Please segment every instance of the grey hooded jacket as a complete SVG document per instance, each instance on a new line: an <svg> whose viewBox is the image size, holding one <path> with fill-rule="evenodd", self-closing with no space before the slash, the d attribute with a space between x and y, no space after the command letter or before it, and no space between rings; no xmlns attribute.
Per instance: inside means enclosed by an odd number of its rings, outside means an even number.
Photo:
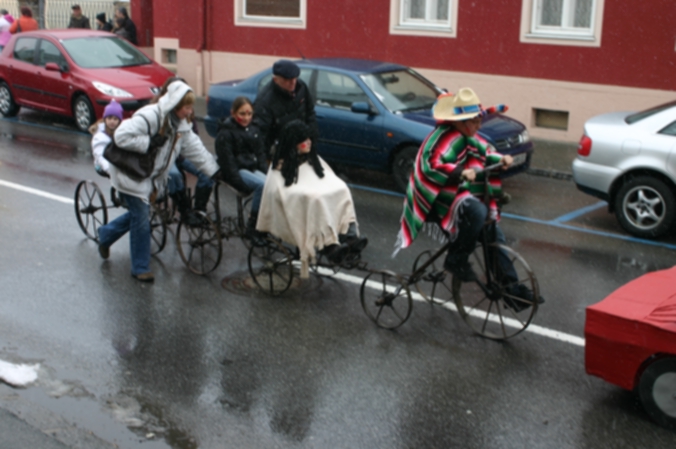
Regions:
<svg viewBox="0 0 676 449"><path fill-rule="evenodd" d="M170 113L188 92L192 90L188 85L179 81L170 84L166 94L161 97L158 103L146 106L140 109L131 117L123 121L116 130L114 134L115 141L118 146L127 150L142 153L147 151L151 136L155 135L166 120L168 125L166 131L168 138L166 143L160 148L155 159L154 170L150 177L140 181L136 181L111 165L110 172L112 185L119 191L148 201L153 190L157 189L159 195L163 192L167 182L169 171L179 153L195 164L197 168L209 177L213 176L218 170L218 165L214 157L204 146L201 140L192 130L192 125L185 120L181 120L176 129L168 117ZM176 143L172 150L173 139L178 135ZM150 135L148 131L148 123L150 127Z"/></svg>

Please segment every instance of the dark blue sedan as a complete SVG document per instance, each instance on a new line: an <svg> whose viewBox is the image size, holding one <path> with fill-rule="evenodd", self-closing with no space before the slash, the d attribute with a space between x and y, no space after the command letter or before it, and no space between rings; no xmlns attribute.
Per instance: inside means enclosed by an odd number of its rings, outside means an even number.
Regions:
<svg viewBox="0 0 676 449"><path fill-rule="evenodd" d="M444 91L410 68L397 64L366 60L334 58L330 59L319 58L296 61L301 70L300 78L307 84L316 102L315 108L320 135L318 153L330 163L348 165L391 173L398 187L404 192L419 146L435 125L431 110L437 96ZM533 145L523 124L500 114L491 114L484 119L480 134L500 152L514 156L514 165L505 175L511 175L529 168ZM216 136L219 120L229 115L232 103L237 96L245 96L254 101L258 92L272 79L272 70L269 68L244 80L230 81L210 85L205 126L211 136Z"/></svg>

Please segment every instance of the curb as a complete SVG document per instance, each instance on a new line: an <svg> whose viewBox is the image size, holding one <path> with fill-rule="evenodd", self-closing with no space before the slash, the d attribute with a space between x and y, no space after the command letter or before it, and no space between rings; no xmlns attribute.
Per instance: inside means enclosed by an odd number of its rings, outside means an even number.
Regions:
<svg viewBox="0 0 676 449"><path fill-rule="evenodd" d="M562 180L567 181L572 181L573 177L572 173L551 169L545 169L530 167L525 173L536 176L548 177L554 179Z"/></svg>

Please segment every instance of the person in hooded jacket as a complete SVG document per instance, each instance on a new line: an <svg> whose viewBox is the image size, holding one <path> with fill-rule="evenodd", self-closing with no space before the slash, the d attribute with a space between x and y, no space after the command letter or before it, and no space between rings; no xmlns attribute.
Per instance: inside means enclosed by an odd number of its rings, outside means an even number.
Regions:
<svg viewBox="0 0 676 449"><path fill-rule="evenodd" d="M110 32L113 30L113 26L112 21L108 20L106 20L106 16L105 12L100 12L102 13L97 14L95 18L96 18L96 29L100 31L106 31Z"/></svg>
<svg viewBox="0 0 676 449"><path fill-rule="evenodd" d="M221 171L221 179L229 184L244 195L254 194L252 201L250 216L247 225L247 235L255 237L255 227L262 193L265 182L268 163L265 151L258 127L252 123L253 105L247 97L238 97L234 100L231 110L231 116L220 123L218 134L215 141L215 149Z"/></svg>
<svg viewBox="0 0 676 449"><path fill-rule="evenodd" d="M135 112L133 116L122 122L115 132L114 137L116 145L129 151L145 153L151 145L158 148L151 177L140 180L132 178L111 164L110 169L111 183L128 207L128 212L109 223L99 228L99 253L104 260L109 257L109 247L126 233L130 232L131 273L134 278L144 282L153 282L154 276L150 269L150 250L151 236L149 203L162 195L165 189L170 170L179 154L183 155L208 176L213 177L219 169L215 159L192 130L192 126L188 121L193 112L195 97L193 90L184 82L178 81L170 84L165 95L161 97L157 103L148 105Z"/></svg>

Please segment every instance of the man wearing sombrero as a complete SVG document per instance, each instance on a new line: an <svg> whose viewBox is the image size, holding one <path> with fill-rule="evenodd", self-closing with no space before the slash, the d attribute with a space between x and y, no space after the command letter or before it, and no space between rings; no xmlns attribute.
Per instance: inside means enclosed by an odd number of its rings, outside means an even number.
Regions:
<svg viewBox="0 0 676 449"><path fill-rule="evenodd" d="M513 164L512 156L499 154L490 144L477 134L482 122L482 117L493 112L501 112L508 109L503 105L487 109L482 108L479 99L471 88L461 88L457 94L441 94L433 108L433 115L438 125L423 142L416 159L407 190L397 247L405 248L412 243L427 220L438 221L453 242L444 263L444 268L465 282L477 280L468 259L474 249L488 213L497 218L498 211L496 199L503 195L498 177L490 180L491 196L490 204L483 204L483 174L479 171L488 165L500 163L506 168ZM496 225L496 239L504 243L504 235ZM511 265L504 267L506 271L514 271Z"/></svg>

